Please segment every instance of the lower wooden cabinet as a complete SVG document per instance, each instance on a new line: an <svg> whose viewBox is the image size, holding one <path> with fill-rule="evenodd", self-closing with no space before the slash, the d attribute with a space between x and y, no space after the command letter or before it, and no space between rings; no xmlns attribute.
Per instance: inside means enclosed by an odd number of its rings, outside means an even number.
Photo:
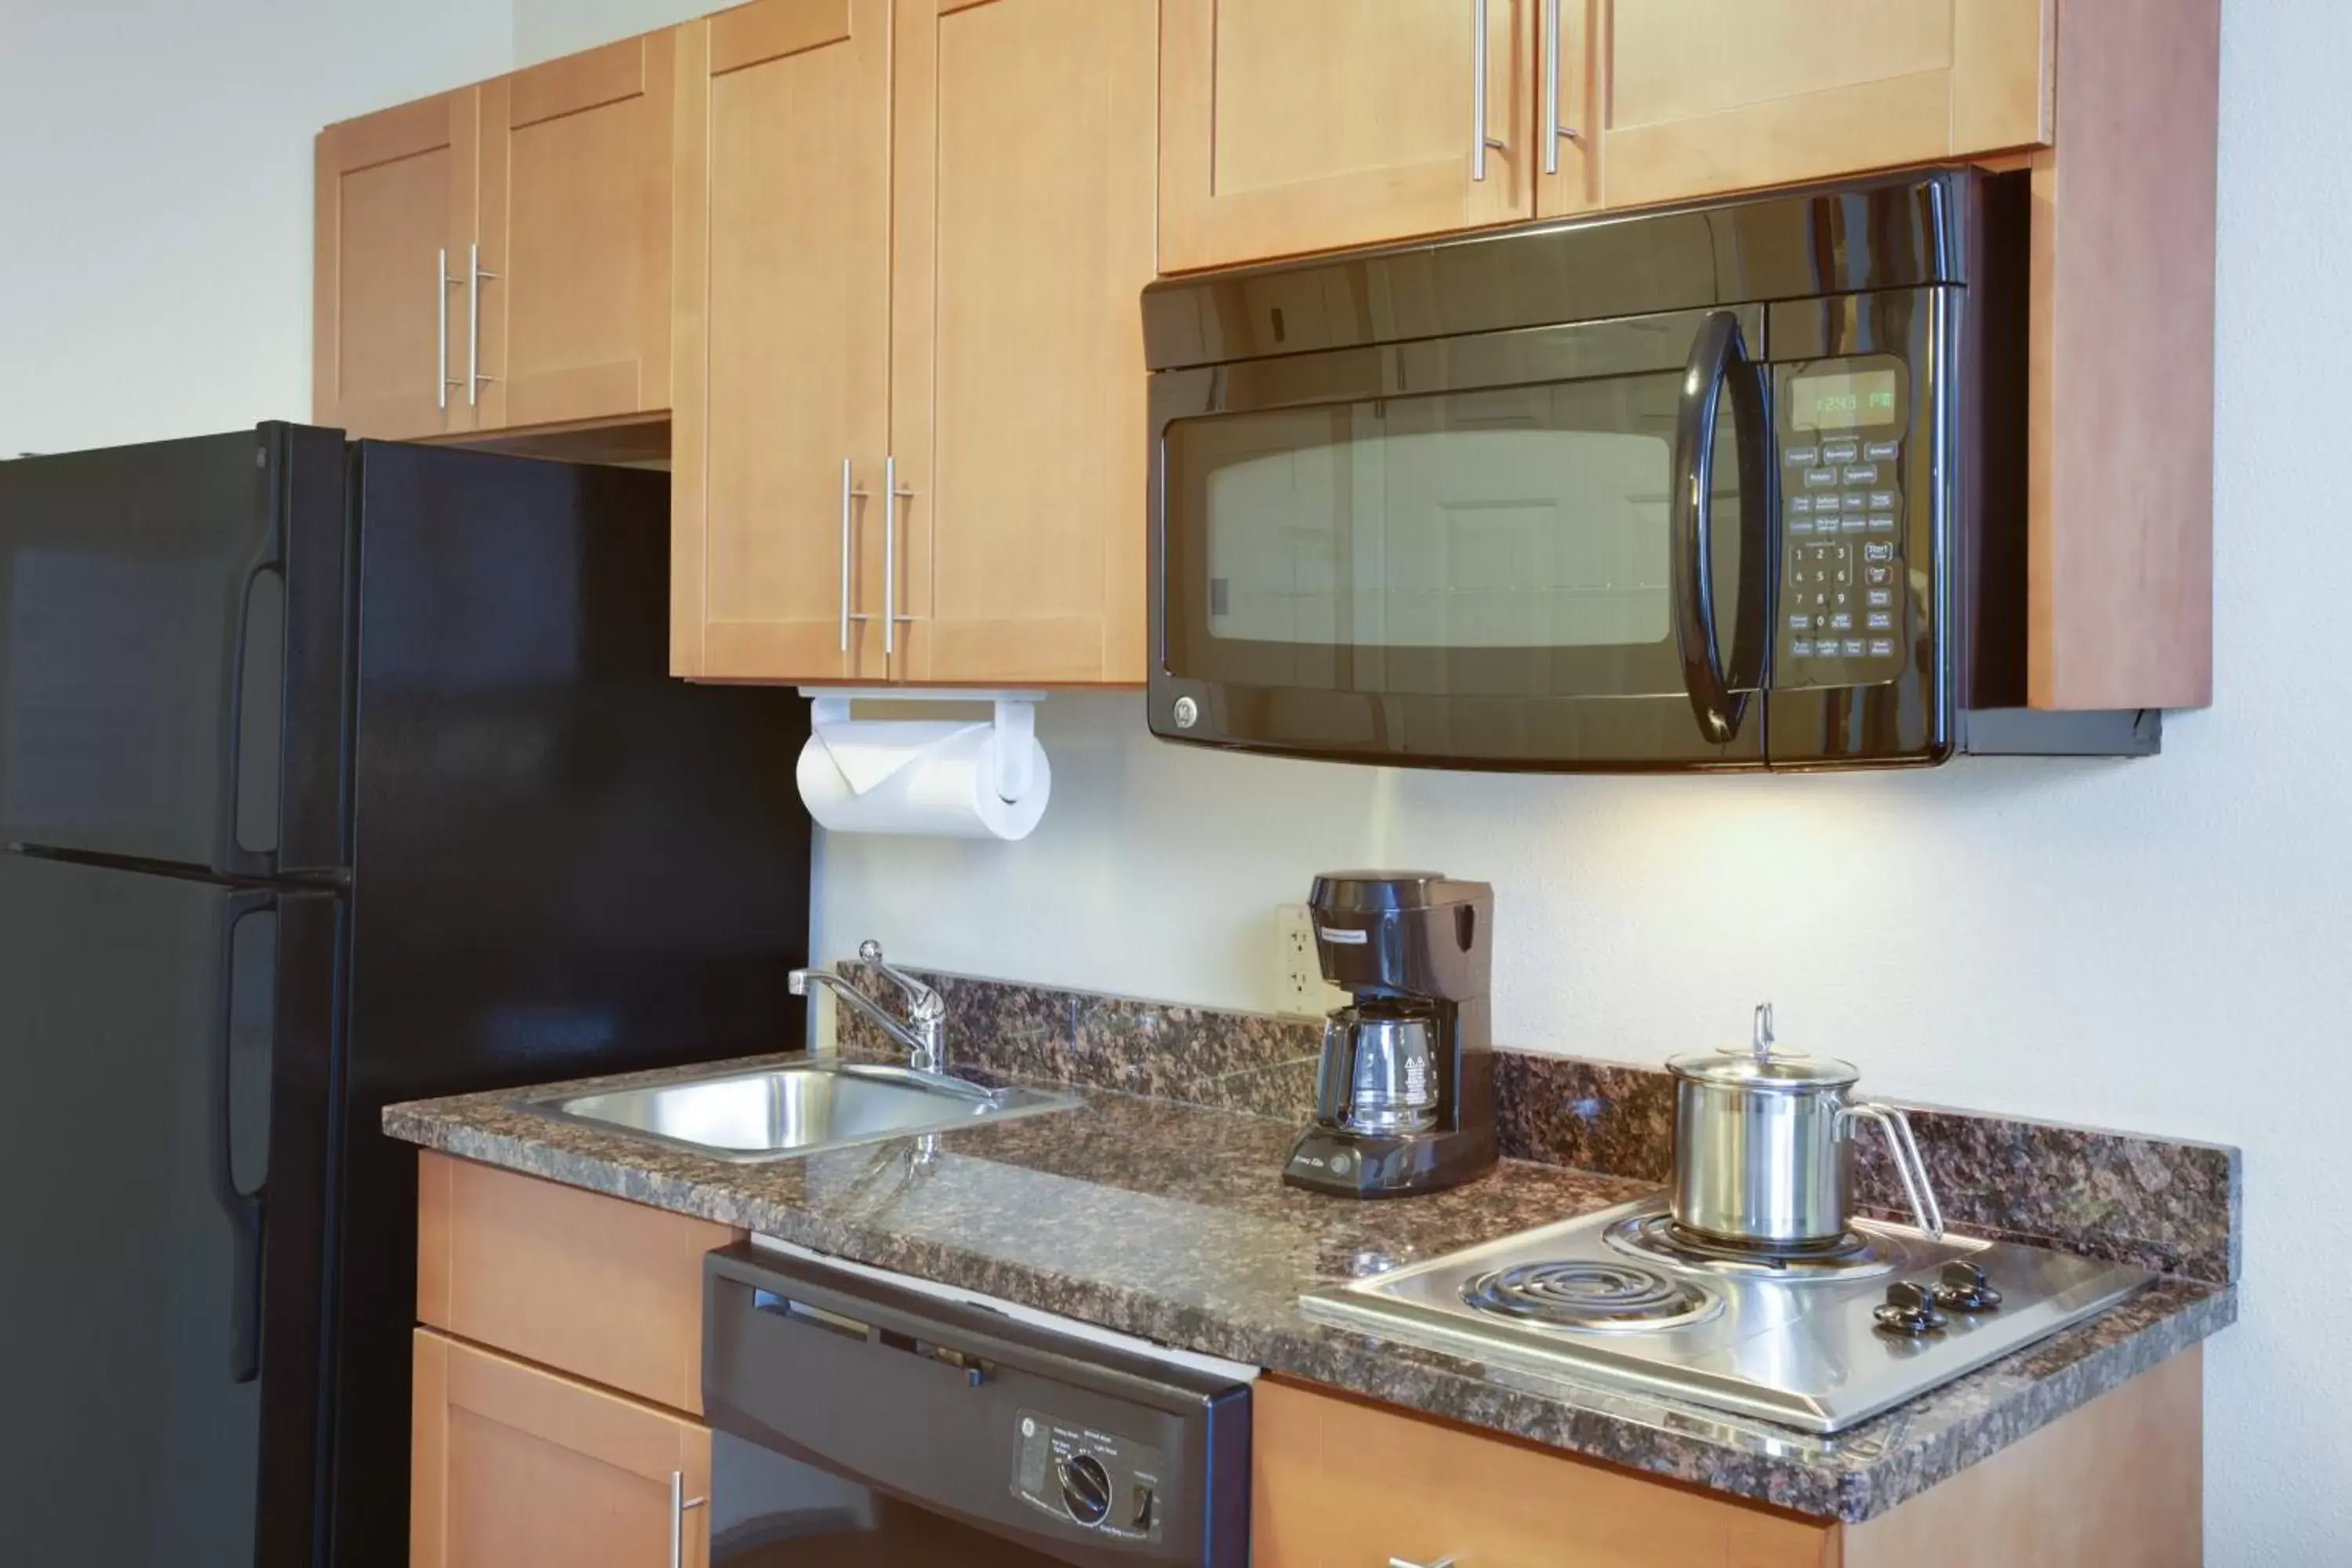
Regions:
<svg viewBox="0 0 2352 1568"><path fill-rule="evenodd" d="M1253 1393L1253 1563L1255 1568L1334 1568L1386 1563L1543 1564L1549 1568L1836 1568L1835 1527L1759 1510L1381 1407L1263 1379Z"/></svg>
<svg viewBox="0 0 2352 1568"><path fill-rule="evenodd" d="M703 1254L745 1239L745 1231L428 1152L418 1157L418 1321L428 1327L689 1414L699 1414Z"/></svg>
<svg viewBox="0 0 2352 1568"><path fill-rule="evenodd" d="M2076 1568L2088 1563L2194 1568L2202 1562L2201 1355L2194 1350L2168 1361L1869 1521L1856 1525L1781 1512L1408 1413L1268 1378L1253 1394L1253 1563L1255 1568L1374 1568L1382 1563L1453 1563L1458 1568Z"/></svg>
<svg viewBox="0 0 2352 1568"><path fill-rule="evenodd" d="M709 1429L688 1417L419 1328L415 1334L410 1563L413 1568L642 1568L671 1562L701 1568L709 1562Z"/></svg>

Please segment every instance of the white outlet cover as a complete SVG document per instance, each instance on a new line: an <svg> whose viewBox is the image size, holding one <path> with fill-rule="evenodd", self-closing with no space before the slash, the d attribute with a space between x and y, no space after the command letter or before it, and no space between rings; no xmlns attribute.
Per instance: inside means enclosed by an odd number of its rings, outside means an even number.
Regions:
<svg viewBox="0 0 2352 1568"><path fill-rule="evenodd" d="M1328 984L1322 979L1310 913L1304 902L1276 905L1276 981L1279 1011L1295 1016L1316 1017L1349 1004L1349 993Z"/></svg>

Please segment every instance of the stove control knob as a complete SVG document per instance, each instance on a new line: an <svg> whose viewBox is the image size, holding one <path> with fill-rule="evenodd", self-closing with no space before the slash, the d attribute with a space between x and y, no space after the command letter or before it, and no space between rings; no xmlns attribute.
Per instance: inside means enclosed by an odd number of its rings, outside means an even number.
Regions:
<svg viewBox="0 0 2352 1568"><path fill-rule="evenodd" d="M1090 1526L1101 1524L1110 1510L1110 1480L1102 1464L1089 1454L1078 1453L1062 1462L1058 1470L1064 1500L1075 1521Z"/></svg>
<svg viewBox="0 0 2352 1568"><path fill-rule="evenodd" d="M1970 1260L1953 1260L1944 1266L1939 1281L1934 1291L1935 1303L1947 1310L1970 1314L1987 1312L1999 1309L2002 1300L2001 1293L1990 1283L1983 1270Z"/></svg>
<svg viewBox="0 0 2352 1568"><path fill-rule="evenodd" d="M1949 1320L1937 1308L1935 1293L1928 1286L1908 1281L1897 1281L1888 1287L1885 1303L1874 1310L1874 1314L1880 1331L1913 1339L1943 1331Z"/></svg>

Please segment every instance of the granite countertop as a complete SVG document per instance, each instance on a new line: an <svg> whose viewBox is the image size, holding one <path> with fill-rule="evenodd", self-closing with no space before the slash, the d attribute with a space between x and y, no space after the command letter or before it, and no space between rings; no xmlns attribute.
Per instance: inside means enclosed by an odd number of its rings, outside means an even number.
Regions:
<svg viewBox="0 0 2352 1568"><path fill-rule="evenodd" d="M730 1163L516 1109L519 1100L575 1086L553 1085L392 1106L382 1119L389 1135L442 1152L756 1232L1599 1459L1807 1514L1857 1522L1886 1510L2229 1324L2236 1316L2233 1287L2167 1277L2116 1310L1827 1438L1649 1396L1594 1389L1309 1322L1297 1308L1303 1291L1656 1193L1654 1183L1507 1160L1492 1177L1449 1193L1384 1204L1339 1200L1284 1187L1276 1174L1295 1130L1266 1118L1058 1084L1085 1101L1081 1109L941 1134L925 1159L911 1139L756 1164ZM593 1080L602 1089L709 1073L709 1065Z"/></svg>

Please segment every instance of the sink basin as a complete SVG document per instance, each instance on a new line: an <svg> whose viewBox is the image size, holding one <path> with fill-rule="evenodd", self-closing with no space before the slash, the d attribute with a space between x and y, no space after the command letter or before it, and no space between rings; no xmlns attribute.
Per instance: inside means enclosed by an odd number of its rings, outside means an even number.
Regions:
<svg viewBox="0 0 2352 1568"><path fill-rule="evenodd" d="M1075 1097L1015 1087L992 1091L958 1080L886 1065L815 1060L750 1072L740 1071L635 1089L570 1094L524 1101L522 1108L551 1119L619 1131L718 1158L746 1163L786 1158L856 1144L939 1132L1074 1108L1081 1102Z"/></svg>

